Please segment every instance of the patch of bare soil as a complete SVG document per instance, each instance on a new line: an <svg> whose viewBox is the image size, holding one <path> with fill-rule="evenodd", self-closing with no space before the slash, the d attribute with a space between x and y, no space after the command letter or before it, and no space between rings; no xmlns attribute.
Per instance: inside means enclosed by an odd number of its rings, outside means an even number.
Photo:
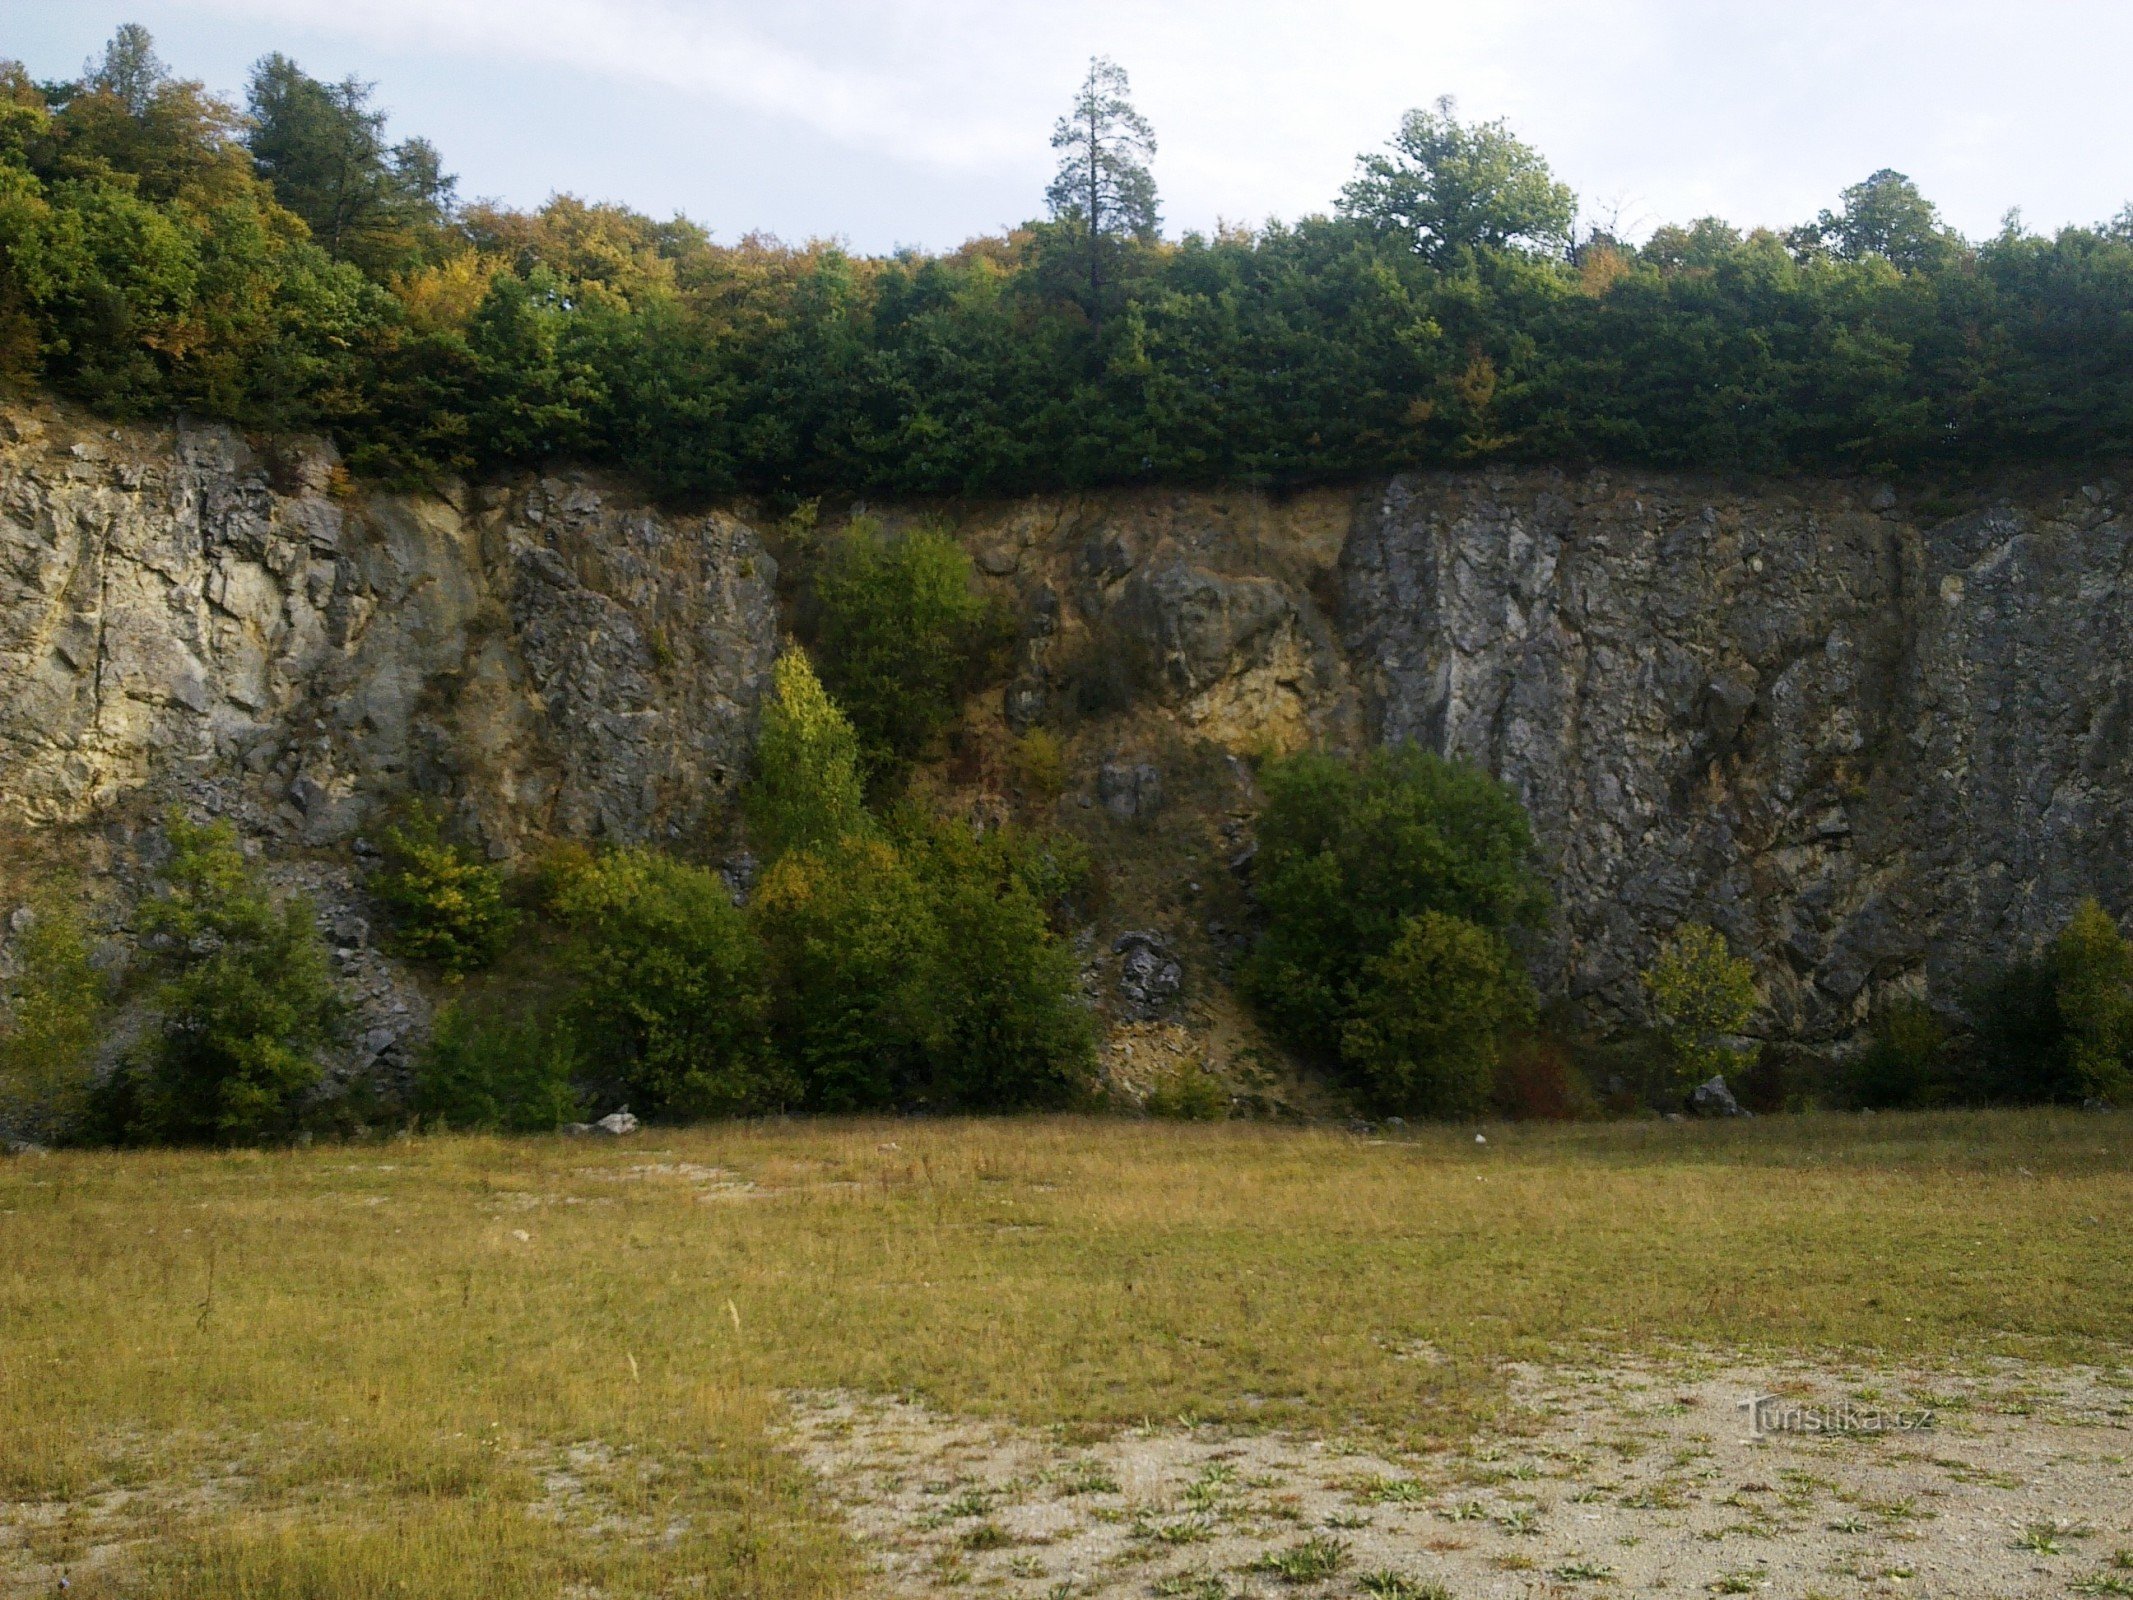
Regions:
<svg viewBox="0 0 2133 1600"><path fill-rule="evenodd" d="M1405 1457L1324 1439L1180 1429L1125 1432L1102 1444L1072 1449L1049 1434L947 1417L908 1403L829 1392L794 1396L789 1442L820 1479L870 1554L881 1593L936 1594L950 1588L1032 1597L1374 1595L1386 1600L1627 1594L1992 1597L2133 1594L2133 1374L1993 1362L1957 1374L1739 1363L1694 1353L1602 1369L1521 1369L1513 1375L1515 1409L1504 1431L1452 1451Z"/></svg>

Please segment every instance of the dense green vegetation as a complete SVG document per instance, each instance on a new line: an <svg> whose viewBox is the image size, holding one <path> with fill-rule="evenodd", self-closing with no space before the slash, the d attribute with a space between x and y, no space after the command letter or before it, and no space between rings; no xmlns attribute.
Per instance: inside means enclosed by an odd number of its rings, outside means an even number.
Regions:
<svg viewBox="0 0 2133 1600"><path fill-rule="evenodd" d="M421 1064L421 1113L456 1126L554 1125L565 1113L555 1084L567 1078L594 1103L671 1119L791 1109L847 1111L918 1107L988 1109L1070 1102L1088 1088L1095 1024L1078 997L1078 968L1051 915L1087 870L1069 844L999 828L984 834L899 807L879 816L861 803L855 732L797 649L781 660L765 710L765 732L747 808L751 840L772 856L743 907L720 874L651 850L561 851L546 862L536 893L548 923L562 932L555 999L539 1023L512 1009L457 1014Z"/></svg>
<svg viewBox="0 0 2133 1600"><path fill-rule="evenodd" d="M445 837L440 817L432 808L418 803L382 832L386 864L369 878L369 892L390 920L385 946L404 960L431 967L453 980L493 965L510 942L518 912L506 902L504 874L458 842Z"/></svg>
<svg viewBox="0 0 2133 1600"><path fill-rule="evenodd" d="M12 971L0 989L0 1135L44 1141L65 1134L82 1119L93 1089L92 1053L102 1033L100 1012L108 993L104 976L93 964L89 942L76 910L58 895L48 894L24 909L29 919L12 940Z"/></svg>
<svg viewBox="0 0 2133 1600"><path fill-rule="evenodd" d="M2125 1103L2133 1087L2133 947L2094 898L2083 901L2058 936L2039 950L2018 953L1960 997L1972 1027L1960 1033L1922 999L1890 1003L1872 1021L1870 1043L1856 1064L1854 1090L1862 1103L1893 1108L1985 1103Z"/></svg>
<svg viewBox="0 0 2133 1600"><path fill-rule="evenodd" d="M1059 130L1062 164L1046 219L942 253L859 258L829 243L716 242L699 226L560 196L532 214L457 202L436 151L419 139L390 143L362 83L321 84L278 55L258 64L242 111L163 71L144 33L129 28L80 82L37 84L17 65L0 70L0 374L130 415L186 408L259 427L332 429L358 470L406 477L576 457L626 469L667 495L969 492L1162 480L1290 482L1424 463L1539 457L1754 469L1899 467L2112 452L2133 435L2133 209L2097 227L1962 240L1899 173L1875 173L1815 220L1782 235L1703 219L1633 244L1575 226L1574 197L1500 124L1461 124L1448 103L1412 114L1324 216L1166 241L1156 230L1152 134L1127 101L1123 76L1100 62Z"/></svg>
<svg viewBox="0 0 2133 1600"><path fill-rule="evenodd" d="M1092 1093L1096 1024L1064 926L1089 889L1090 863L1074 840L1003 824L985 828L934 816L887 785L869 804L860 735L796 644L778 660L764 702L754 773L741 798L728 873L659 849L559 844L508 873L455 834L443 812L412 801L381 829L382 857L364 884L383 915L382 945L448 986L405 1085L396 1073L328 1071L354 1030L309 902L277 890L228 825L167 819L156 889L131 915L138 952L120 988L139 1037L99 1065L109 999L81 923L51 891L22 911L0 978L0 1137L232 1145L404 1120L439 1127L532 1131L619 1107L668 1121L780 1111L987 1110L1076 1104ZM992 614L974 598L967 557L935 533L885 539L863 527L823 555L817 631L845 674L930 736L948 717ZM883 746L898 771L924 739Z"/></svg>
<svg viewBox="0 0 2133 1600"><path fill-rule="evenodd" d="M141 905L136 922L146 944L155 1025L142 1044L98 1087L98 1119L107 1137L168 1142L241 1142L292 1135L304 1125L306 1104L323 1077L321 1050L333 1040L347 1011L307 900L273 895L226 822L200 826L176 815L169 820L161 891Z"/></svg>
<svg viewBox="0 0 2133 1600"><path fill-rule="evenodd" d="M876 791L893 787L961 709L961 697L1002 664L1002 653L1014 636L1014 618L975 591L970 555L946 533L924 527L888 536L862 516L824 544L805 551L813 566L802 617L820 661L824 684L852 721L867 776Z"/></svg>
<svg viewBox="0 0 2133 1600"><path fill-rule="evenodd" d="M1389 1110L1465 1115L1487 1103L1504 1031L1534 1017L1535 999L1514 941L1542 923L1546 908L1525 813L1509 790L1472 768L1402 744L1376 750L1357 763L1313 751L1270 763L1261 776L1267 803L1259 821L1258 892L1267 925L1241 976L1244 990L1287 1041L1344 1072L1369 1099Z"/></svg>

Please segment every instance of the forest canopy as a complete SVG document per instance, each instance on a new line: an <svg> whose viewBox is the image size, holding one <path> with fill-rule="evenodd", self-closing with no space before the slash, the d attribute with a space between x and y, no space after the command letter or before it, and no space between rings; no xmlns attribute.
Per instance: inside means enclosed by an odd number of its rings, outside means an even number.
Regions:
<svg viewBox="0 0 2133 1600"><path fill-rule="evenodd" d="M699 225L560 195L534 212L460 200L440 153L421 138L389 139L370 84L316 81L281 54L257 63L241 107L169 72L144 29L128 25L77 80L52 84L0 63L0 384L52 389L114 416L207 415L253 429L330 431L356 471L401 482L568 458L630 472L663 496L994 493L1154 481L1288 484L1416 465L1522 458L1744 470L1882 470L2122 452L2133 433L2133 208L2098 226L1963 239L1901 173L1877 171L1808 223L1781 234L1702 219L1634 243L1577 222L1576 198L1504 124L1463 122L1449 100L1409 114L1323 216L1168 239L1159 233L1152 130L1133 108L1124 71L1099 60L1053 138L1062 159L1045 217L943 253L854 254L833 242L719 241Z"/></svg>

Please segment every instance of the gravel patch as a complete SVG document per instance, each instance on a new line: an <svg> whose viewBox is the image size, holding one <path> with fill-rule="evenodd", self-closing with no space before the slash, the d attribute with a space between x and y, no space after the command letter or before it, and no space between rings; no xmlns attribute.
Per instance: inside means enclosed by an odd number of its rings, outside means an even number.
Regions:
<svg viewBox="0 0 2133 1600"><path fill-rule="evenodd" d="M1079 1449L1048 1433L948 1417L908 1402L823 1392L793 1396L789 1443L818 1477L870 1555L881 1592L919 1595L955 1589L1035 1597L1375 1595L1385 1600L1630 1594L1757 1594L1805 1600L1871 1595L1954 1597L2133 1595L2133 1375L2123 1370L2045 1369L2002 1360L1947 1373L1759 1363L1691 1353L1603 1368L1518 1368L1506 1428L1458 1449L1409 1456L1334 1440L1196 1428L1133 1430Z"/></svg>

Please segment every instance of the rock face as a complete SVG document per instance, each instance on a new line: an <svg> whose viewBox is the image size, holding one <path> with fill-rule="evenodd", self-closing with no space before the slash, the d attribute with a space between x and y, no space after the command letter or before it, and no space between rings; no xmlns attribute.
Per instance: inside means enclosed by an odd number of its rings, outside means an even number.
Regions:
<svg viewBox="0 0 2133 1600"><path fill-rule="evenodd" d="M985 582L1024 616L1023 645L1001 709L1012 728L1046 719L1083 730L1083 796L1118 820L1164 824L1211 805L1175 752L1196 740L1241 753L1410 738L1500 774L1528 804L1559 908L1536 975L1602 1020L1642 1014L1636 972L1679 921L1710 921L1754 961L1770 1002L1757 1031L1812 1043L1844 1039L1890 990L1958 995L1969 976L2053 934L2085 893L2122 917L2133 903L2133 538L2112 482L2022 494L1961 514L1905 506L1892 492L1830 482L1729 490L1680 478L1532 471L1428 475L1288 497L1140 492L965 509L958 525ZM444 800L499 859L548 834L650 841L698 836L745 772L758 696L779 642L773 562L734 516L658 514L591 478L553 475L441 496L355 492L322 445L256 447L226 428L113 428L66 409L0 410L0 824L65 825L176 800L233 817L269 856L333 858L322 908L361 917L348 847L381 805L413 790ZM1246 806L1184 876L1251 865ZM1160 940L1139 949L1136 1008L1168 1004ZM348 962L384 965L353 921L332 931ZM398 1002L378 977L383 1030Z"/></svg>
<svg viewBox="0 0 2133 1600"><path fill-rule="evenodd" d="M1746 497L1681 481L1535 474L1399 478L1361 508L1344 559L1344 616L1351 659L1377 733L1477 761L1510 782L1529 806L1560 902L1544 978L1606 1014L1637 1014L1636 971L1657 940L1684 918L1711 922L1754 959L1771 1003L1766 1032L1811 1041L1850 1033L1879 992L1922 987L1953 997L1974 974L2052 935L2085 893L2122 917L2133 900L2133 535L2110 483L1939 520L1905 515L1890 492L1856 495L1838 484Z"/></svg>
<svg viewBox="0 0 2133 1600"><path fill-rule="evenodd" d="M125 801L182 798L229 815L273 844L323 846L348 840L381 803L415 789L449 802L499 857L544 832L638 840L679 835L699 826L745 770L759 688L778 645L773 565L750 530L727 516L659 517L588 480L546 478L454 498L352 493L325 446L292 446L264 455L227 428L109 429L69 411L13 410L0 427L0 810L23 823L73 823Z"/></svg>

